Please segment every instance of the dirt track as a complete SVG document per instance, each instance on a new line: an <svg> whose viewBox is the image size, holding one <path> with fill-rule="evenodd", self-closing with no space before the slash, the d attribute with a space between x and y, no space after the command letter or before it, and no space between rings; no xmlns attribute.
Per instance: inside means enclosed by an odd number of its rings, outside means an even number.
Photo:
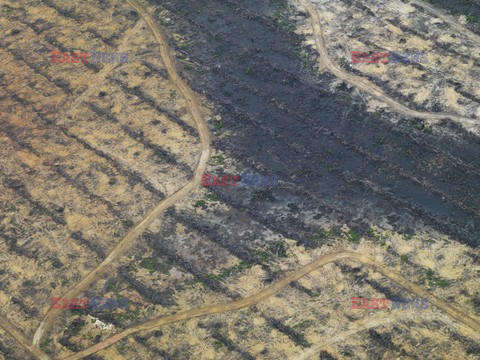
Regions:
<svg viewBox="0 0 480 360"><path fill-rule="evenodd" d="M49 357L41 351L30 344L30 340L20 331L10 323L8 319L3 316L0 316L0 322L2 329L15 338L26 351L33 356L38 359L49 359Z"/></svg>
<svg viewBox="0 0 480 360"><path fill-rule="evenodd" d="M386 103L393 110L405 116L425 119L430 123L435 123L445 118L449 118L461 124L467 129L471 130L474 126L478 127L479 121L475 119L467 118L451 114L443 113L434 114L426 112L422 112L410 109L391 98L378 86L364 78L344 71L331 61L328 55L326 44L321 25L320 16L319 11L307 0L298 0L302 7L309 13L311 20L312 28L319 57L320 70L327 70L337 77L368 93L377 99ZM455 24L438 10L432 9L430 5L421 5L451 25ZM474 33L473 38L477 44L480 42Z"/></svg>
<svg viewBox="0 0 480 360"><path fill-rule="evenodd" d="M198 186L201 181L201 176L205 171L210 154L210 135L208 127L204 120L200 105L200 98L185 83L178 74L176 70L169 51L166 34L160 28L145 10L134 0L127 1L141 16L149 27L159 45L161 57L170 78L188 104L189 110L198 130L202 146L202 154L196 168L194 178L181 189L161 202L151 211L145 216L143 220L128 232L106 259L78 283L68 290L62 297L67 299L74 298L79 294L87 289L93 283L99 279L108 269L110 265L115 259L126 251L134 242L163 211L188 195L188 193ZM44 334L50 331L62 310L58 309L49 309L34 336L33 345L37 347Z"/></svg>
<svg viewBox="0 0 480 360"><path fill-rule="evenodd" d="M96 345L63 359L68 360L79 359L99 351L111 345L132 334L143 331L149 331L161 326L202 316L216 314L246 308L266 299L274 295L292 282L301 278L316 269L330 263L344 259L355 259L363 264L371 267L385 276L394 281L417 296L428 299L431 304L444 311L455 319L471 328L474 332L468 335L480 335L480 322L472 318L431 294L408 280L401 275L389 269L383 265L375 262L367 256L349 251L329 254L322 256L316 260L297 270L289 273L273 284L252 296L236 301L223 304L213 305L179 312L175 314L158 318L130 328Z"/></svg>

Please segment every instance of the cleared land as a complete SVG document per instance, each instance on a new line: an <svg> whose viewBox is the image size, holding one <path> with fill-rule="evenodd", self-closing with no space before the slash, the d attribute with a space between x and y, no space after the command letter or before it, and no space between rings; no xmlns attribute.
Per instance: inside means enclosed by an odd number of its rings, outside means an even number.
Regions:
<svg viewBox="0 0 480 360"><path fill-rule="evenodd" d="M430 92L428 103L399 95L421 87L423 83L392 84L401 68L371 76L369 67L356 72L336 59L337 44L359 41L382 50L381 34L336 39L331 31L343 21L351 27L361 16L386 21L403 10L402 35L392 36L401 44L419 35L410 33L425 14L406 11L409 5L379 7L358 2L270 2L221 0L61 2L52 0L24 1L0 4L0 58L5 66L0 70L1 174L0 239L6 265L1 275L0 355L7 359L25 358L158 359L224 359L441 358L443 353L458 359L479 356L480 254L478 250L480 174L480 143L475 131L477 75L455 88L463 97L448 109L440 108L448 92ZM281 176L277 188L199 188L201 173L237 175L252 173ZM50 50L130 52L129 64L50 65ZM129 298L128 310L48 310L51 296ZM427 297L432 305L426 310L352 310L350 297ZM458 68L475 64L477 52L461 53L463 44L477 41L475 33L466 32L444 53L460 53ZM435 8L429 13L458 31L450 16ZM421 81L443 76L456 80L460 72L444 75L427 68ZM440 40L436 30L423 36ZM456 71L451 62L443 68Z"/></svg>

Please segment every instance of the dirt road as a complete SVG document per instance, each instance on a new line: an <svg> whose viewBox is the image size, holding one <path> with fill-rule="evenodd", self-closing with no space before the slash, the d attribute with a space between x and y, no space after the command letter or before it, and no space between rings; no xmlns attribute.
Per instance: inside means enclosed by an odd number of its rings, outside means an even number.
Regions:
<svg viewBox="0 0 480 360"><path fill-rule="evenodd" d="M435 113L423 112L410 109L404 105L389 97L379 86L360 76L346 72L330 60L328 53L324 36L321 25L319 10L307 0L299 0L299 4L309 13L316 45L319 56L319 65L321 70L327 70L337 77L364 91L379 100L386 103L392 110L401 114L407 117L415 117L424 119L431 123L435 123L443 119L448 118L462 124L465 128L470 130L477 129L480 122L478 119L473 119L445 113ZM434 8L436 16L439 11Z"/></svg>
<svg viewBox="0 0 480 360"><path fill-rule="evenodd" d="M324 255L303 267L287 274L282 278L273 284L265 288L256 294L238 301L208 306L190 310L182 311L175 314L161 317L130 328L96 345L63 359L68 360L76 360L97 352L111 345L132 334L144 331L152 330L161 326L202 316L216 314L246 308L264 300L276 294L292 282L327 264L344 259L353 259L358 261L363 264L371 267L385 276L394 281L407 290L421 298L428 298L430 305L431 303L474 331L468 334L468 335L480 338L480 321L472 318L411 282L401 275L374 261L367 256L349 251L341 252Z"/></svg>
<svg viewBox="0 0 480 360"><path fill-rule="evenodd" d="M168 73L169 77L187 103L191 115L194 121L200 137L202 148L202 153L196 167L193 179L177 192L163 200L152 210L145 216L143 220L130 230L121 240L105 260L78 283L69 289L62 297L68 299L76 298L78 294L88 289L89 286L101 278L102 275L107 271L114 260L124 253L161 213L174 204L184 198L201 183L201 175L205 172L208 160L211 152L210 145L211 139L209 130L201 110L200 99L198 95L193 92L178 74L175 67L168 47L167 36L159 26L152 18L145 9L134 0L127 0L128 4L134 8L141 16L148 26L154 36L156 41L159 45L161 57ZM44 335L50 332L56 320L61 314L62 309L49 309L34 336L33 345L37 347Z"/></svg>
<svg viewBox="0 0 480 360"><path fill-rule="evenodd" d="M0 315L0 322L2 329L12 336L27 352L35 358L42 360L49 359L49 357L44 353L30 344L30 340L19 330L12 324L10 322L6 317Z"/></svg>

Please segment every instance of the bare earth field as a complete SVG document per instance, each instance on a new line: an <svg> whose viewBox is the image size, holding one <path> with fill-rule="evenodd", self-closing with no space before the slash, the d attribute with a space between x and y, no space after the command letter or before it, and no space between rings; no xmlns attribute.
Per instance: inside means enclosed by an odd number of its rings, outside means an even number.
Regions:
<svg viewBox="0 0 480 360"><path fill-rule="evenodd" d="M0 359L305 359L480 359L480 4L475 0L446 2L438 1L211 0L0 0ZM428 52L428 64L351 64L351 52ZM278 187L201 187L204 173L220 176L254 174L280 177ZM52 297L128 299L127 309L50 309ZM51 51L91 53L97 51L128 54L128 63L51 63ZM352 309L352 297L429 299L425 309Z"/></svg>

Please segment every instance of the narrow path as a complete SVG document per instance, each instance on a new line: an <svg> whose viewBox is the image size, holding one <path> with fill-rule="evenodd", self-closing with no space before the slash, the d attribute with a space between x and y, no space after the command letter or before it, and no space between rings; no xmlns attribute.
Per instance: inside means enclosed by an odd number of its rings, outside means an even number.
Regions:
<svg viewBox="0 0 480 360"><path fill-rule="evenodd" d="M86 98L93 97L94 93L98 92L98 88L104 83L107 77L115 68L119 67L120 63L110 63L104 64L102 69L95 75L95 79L89 83L87 90L83 92L80 96L76 97L73 101L69 106L68 111L64 113L61 111L57 118L63 117L71 115L74 110L81 104L83 103ZM140 30L142 25L143 25L140 20L128 31L129 33L123 39L116 52L123 52L122 50L124 49L131 37L132 33L136 33L136 31Z"/></svg>
<svg viewBox="0 0 480 360"><path fill-rule="evenodd" d="M385 327L388 325L394 326L394 325L419 322L419 312L391 311L387 317L381 313L380 313L360 319L353 323L349 323L349 327L340 333L336 333L329 335L323 335L320 342L315 344L308 349L304 349L296 355L295 360L305 360L318 359L318 354L323 350L327 350L329 345L338 344L353 338L363 338L369 329L377 329L380 327Z"/></svg>
<svg viewBox="0 0 480 360"><path fill-rule="evenodd" d="M77 360L106 348L126 337L132 334L144 331L149 331L167 324L183 321L202 316L211 315L246 308L264 300L276 294L292 282L299 279L322 266L337 261L347 259L354 259L365 265L369 266L395 282L407 290L421 298L427 298L431 304L444 311L455 319L471 328L474 332L468 335L480 336L480 321L471 317L406 279L401 275L376 262L364 255L349 251L340 252L324 255L301 268L295 271L288 273L279 280L255 294L251 296L240 300L222 304L212 305L190 310L181 311L175 314L161 317L129 328L93 346L63 359L65 360Z"/></svg>
<svg viewBox="0 0 480 360"><path fill-rule="evenodd" d="M321 70L327 70L337 77L364 91L380 101L384 102L393 110L407 117L415 117L424 119L431 123L435 123L443 119L449 118L463 125L466 129L473 130L480 125L480 120L458 116L458 115L443 113L435 113L423 112L410 109L397 101L389 97L379 86L360 76L346 72L334 63L329 58L318 9L307 0L298 0L301 5L310 15L314 38L319 56L319 64Z"/></svg>
<svg viewBox="0 0 480 360"><path fill-rule="evenodd" d="M170 79L174 84L187 103L191 115L196 125L200 137L202 148L202 153L196 168L193 179L182 188L172 195L162 201L144 217L142 221L129 231L121 240L105 260L89 273L78 283L69 289L62 297L69 299L76 298L78 294L88 289L90 285L100 279L110 267L113 261L123 254L160 214L168 208L184 198L201 183L201 175L205 172L211 151L210 146L211 139L208 126L204 120L200 107L200 99L198 95L193 92L178 74L174 65L168 46L167 36L157 23L156 23L142 6L135 0L127 0L127 3L135 9L141 16L151 31L160 49L161 58L168 73ZM62 311L61 309L49 309L39 326L33 338L33 345L37 347L44 335L50 332L55 322L60 315Z"/></svg>

